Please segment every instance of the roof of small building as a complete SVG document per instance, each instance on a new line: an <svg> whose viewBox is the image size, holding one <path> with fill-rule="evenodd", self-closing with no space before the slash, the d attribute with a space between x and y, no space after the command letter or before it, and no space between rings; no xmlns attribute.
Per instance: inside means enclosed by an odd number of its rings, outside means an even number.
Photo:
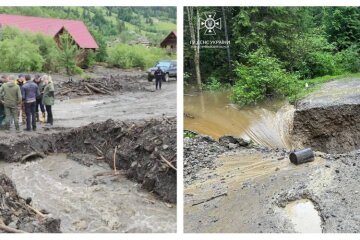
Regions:
<svg viewBox="0 0 360 240"><path fill-rule="evenodd" d="M174 31L173 31L169 33L160 44L160 46L164 46L162 45L165 44L166 41L173 35L174 35L176 39L177 35L178 34Z"/></svg>
<svg viewBox="0 0 360 240"><path fill-rule="evenodd" d="M64 29L69 33L80 48L89 49L97 49L98 45L92 36L83 22L78 20L71 20L48 18L41 17L23 16L3 14L0 14L0 26L7 26L16 27L22 30L28 30L35 33L41 33L49 36L54 37L63 29Z"/></svg>

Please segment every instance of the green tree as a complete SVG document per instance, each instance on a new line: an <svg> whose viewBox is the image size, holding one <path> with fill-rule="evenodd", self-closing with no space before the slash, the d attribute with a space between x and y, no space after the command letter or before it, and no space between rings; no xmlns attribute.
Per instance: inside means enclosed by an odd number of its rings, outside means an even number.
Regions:
<svg viewBox="0 0 360 240"><path fill-rule="evenodd" d="M1 58L0 65L0 71L10 72L14 72L29 71L27 72L36 71L41 71L43 66L44 60L40 53L39 47L28 40L23 36L20 35L15 37L14 39L7 39L0 42L0 54Z"/></svg>
<svg viewBox="0 0 360 240"><path fill-rule="evenodd" d="M65 33L60 36L60 48L58 52L58 60L60 64L61 67L65 68L67 75L79 74L83 71L76 65L78 64L77 60L81 53L82 53L78 48L74 42L69 34Z"/></svg>
<svg viewBox="0 0 360 240"><path fill-rule="evenodd" d="M231 99L235 102L241 105L255 104L265 100L266 98L283 97L295 94L297 86L296 83L297 77L286 72L277 58L270 56L270 50L268 49L261 48L249 55L247 64L237 64L235 71L238 77L232 91Z"/></svg>

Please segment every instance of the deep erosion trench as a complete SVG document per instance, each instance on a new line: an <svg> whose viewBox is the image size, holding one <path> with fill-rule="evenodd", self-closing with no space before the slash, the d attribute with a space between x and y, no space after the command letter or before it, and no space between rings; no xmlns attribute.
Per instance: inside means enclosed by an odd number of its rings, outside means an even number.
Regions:
<svg viewBox="0 0 360 240"><path fill-rule="evenodd" d="M163 201L148 199L148 204L155 204L152 211L156 214L166 213L171 217L163 223L155 224L151 216L151 211L145 211L143 216L136 217L138 213L129 213L129 219L133 217L134 224L123 226L126 219L118 220L106 211L112 207L101 206L98 210L106 212L109 216L102 220L107 227L101 228L101 224L97 222L87 224L86 218L100 213L96 211L91 213L93 209L85 210L90 215L73 223L76 227L67 227L64 231L109 231L152 232L175 231L176 225L175 209L169 214L166 210L162 211L162 207L171 208L176 202L176 118L163 118L133 122L116 122L111 120L101 123L94 123L86 126L57 133L46 134L19 140L11 143L4 143L0 145L0 156L10 164L20 164L20 162L27 162L19 167L13 165L12 175L17 178L30 169L34 174L43 177L53 175L41 174L40 168L43 172L62 171L59 175L63 182L55 182L52 188L63 185L60 189L69 190L65 188L81 189L76 184L81 181L87 184L86 189L92 189L91 193L84 191L84 195L72 193L82 200L86 201L86 195L99 191L113 191L116 198L117 188L120 196L125 194L119 193L126 188L122 183L121 176L125 176L140 184L142 189L155 194L154 197ZM54 229L46 228L42 229L26 229L23 231L37 232L41 231L54 233ZM13 228L22 230L20 218L16 222L12 221ZM120 182L118 187L106 187L102 188L103 184ZM70 163L66 165L58 165L59 161L64 162L76 162L76 167ZM148 196L138 193L138 197L133 199L142 199L147 200ZM98 204L106 204L100 200L107 194L101 193ZM69 175L77 178L65 182ZM90 170L81 172L81 166ZM66 204L61 202L54 200L54 204ZM1 211L0 219L4 217L5 212ZM129 192L132 191L130 182L128 186ZM123 213L123 218L127 217L125 209ZM78 177L74 169L79 169ZM136 204L136 200L128 204ZM118 216L115 209L113 215ZM125 199L132 201L130 196ZM109 165L112 169L106 170ZM49 209L53 207L50 202ZM32 159L34 164L29 164ZM71 166L67 171L66 166ZM160 207L155 211L155 206ZM114 204L122 204L115 201ZM80 179L82 176L87 179ZM25 186L20 186L26 190ZM35 193L34 202L37 195ZM60 227L55 230L59 231Z"/></svg>
<svg viewBox="0 0 360 240"><path fill-rule="evenodd" d="M360 104L349 104L347 105L339 105L326 107L322 107L299 109L294 113L293 129L292 136L294 140L292 141L298 143L299 146L311 147L316 150L319 151L331 153L346 153L360 148ZM297 141L295 139L301 140Z"/></svg>

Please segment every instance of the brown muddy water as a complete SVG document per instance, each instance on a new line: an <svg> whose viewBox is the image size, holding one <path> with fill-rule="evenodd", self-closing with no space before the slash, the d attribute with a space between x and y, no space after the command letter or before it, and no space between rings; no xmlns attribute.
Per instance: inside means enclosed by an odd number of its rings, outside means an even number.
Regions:
<svg viewBox="0 0 360 240"><path fill-rule="evenodd" d="M0 162L0 171L4 171L15 183L20 197L31 197L33 201L32 205L38 209L45 209L51 213L53 217L61 219L61 231L66 232L176 232L176 207L162 202L149 192L142 190L138 184L127 179L121 175L115 176L108 174L97 176L102 173L112 172L107 163L101 162L87 167L67 158L65 154L50 155L44 159L23 164L19 163L8 163Z"/></svg>
<svg viewBox="0 0 360 240"><path fill-rule="evenodd" d="M289 133L292 122L294 110L293 106L284 101L274 100L253 107L241 108L230 102L229 98L230 92L226 91L222 92L205 92L195 95L186 95L184 98L184 109L186 116L184 121L185 129L194 131L217 138L226 135L230 135L242 137L246 139L250 139L258 144L272 148L282 148L291 149L292 147Z"/></svg>

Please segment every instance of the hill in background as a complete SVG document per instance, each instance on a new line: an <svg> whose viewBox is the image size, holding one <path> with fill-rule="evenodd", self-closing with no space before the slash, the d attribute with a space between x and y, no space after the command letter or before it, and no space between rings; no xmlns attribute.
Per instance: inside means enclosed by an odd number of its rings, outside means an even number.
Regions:
<svg viewBox="0 0 360 240"><path fill-rule="evenodd" d="M91 32L96 36L100 34L109 45L114 42L129 43L138 40L148 40L151 45L159 45L169 32L176 30L176 7L0 7L0 13L12 14L30 16L46 17L67 19L82 20L88 27Z"/></svg>

